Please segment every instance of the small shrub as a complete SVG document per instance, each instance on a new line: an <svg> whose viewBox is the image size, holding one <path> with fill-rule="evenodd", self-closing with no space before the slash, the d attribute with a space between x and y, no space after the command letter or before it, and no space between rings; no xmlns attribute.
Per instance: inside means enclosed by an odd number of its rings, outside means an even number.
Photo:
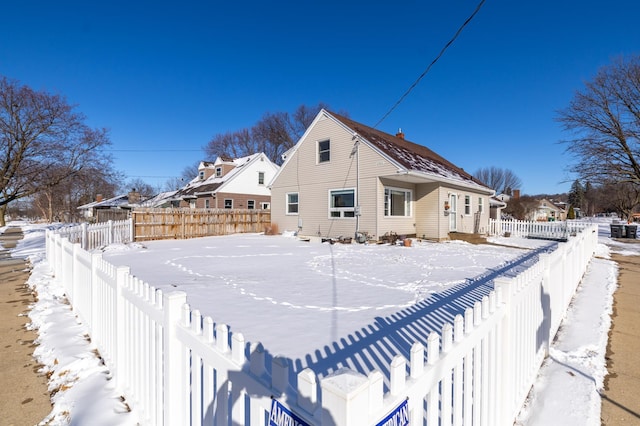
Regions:
<svg viewBox="0 0 640 426"><path fill-rule="evenodd" d="M265 226L264 233L266 235L278 235L279 233L278 225L273 223L269 225L267 225Z"/></svg>

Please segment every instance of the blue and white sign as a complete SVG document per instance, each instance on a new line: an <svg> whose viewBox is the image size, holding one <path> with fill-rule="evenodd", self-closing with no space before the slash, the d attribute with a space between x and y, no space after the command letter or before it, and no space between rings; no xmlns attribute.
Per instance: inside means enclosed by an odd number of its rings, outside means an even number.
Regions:
<svg viewBox="0 0 640 426"><path fill-rule="evenodd" d="M292 412L278 401L276 399L272 399L271 410L269 418L269 426L311 426L298 416Z"/></svg>
<svg viewBox="0 0 640 426"><path fill-rule="evenodd" d="M405 399L401 404L382 420L375 425L377 426L404 426L409 425L409 418L408 401Z"/></svg>

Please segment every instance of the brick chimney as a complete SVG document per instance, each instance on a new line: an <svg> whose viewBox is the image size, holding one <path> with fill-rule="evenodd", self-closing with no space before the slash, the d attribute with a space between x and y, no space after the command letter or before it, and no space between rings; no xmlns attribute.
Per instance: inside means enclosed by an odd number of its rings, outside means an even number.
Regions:
<svg viewBox="0 0 640 426"><path fill-rule="evenodd" d="M405 137L404 133L403 133L401 128L399 128L398 131L395 136L401 139L405 139Z"/></svg>
<svg viewBox="0 0 640 426"><path fill-rule="evenodd" d="M98 203L103 201L103 195L101 194L97 194L95 198L95 201L98 202Z"/></svg>
<svg viewBox="0 0 640 426"><path fill-rule="evenodd" d="M520 197L520 190L518 189L514 189L513 192L513 198L515 199L519 199Z"/></svg>
<svg viewBox="0 0 640 426"><path fill-rule="evenodd" d="M140 202L141 200L141 196L139 192L134 188L128 194L128 203L131 204L135 204Z"/></svg>

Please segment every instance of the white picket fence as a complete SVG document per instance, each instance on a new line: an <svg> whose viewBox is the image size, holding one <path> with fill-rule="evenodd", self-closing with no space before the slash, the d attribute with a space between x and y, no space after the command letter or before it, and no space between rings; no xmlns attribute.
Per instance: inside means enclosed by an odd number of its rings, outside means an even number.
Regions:
<svg viewBox="0 0 640 426"><path fill-rule="evenodd" d="M489 219L489 230L488 235L493 236L508 236L530 238L538 238L558 240L565 240L569 237L575 235L590 225L588 223L576 221L534 221L512 220Z"/></svg>
<svg viewBox="0 0 640 426"><path fill-rule="evenodd" d="M56 231L59 235L66 238L73 243L79 243L83 249L90 250L113 243L125 243L134 241L134 228L132 219L125 219L127 220L115 221L110 220L106 222L91 224L83 223L80 225L61 228Z"/></svg>
<svg viewBox="0 0 640 426"><path fill-rule="evenodd" d="M312 425L346 425L377 424L387 418L392 424L433 425L511 425L533 383L553 337L597 245L597 227L593 225L584 228L550 254L541 255L539 262L512 279L495 279L495 290L444 327L440 334L431 332L426 342L414 342L409 360L398 354L391 360L386 378L379 370L365 375L343 368L321 379L308 367L297 374L296 381L289 381L289 359L276 357L267 365L267 352L260 343L247 344L240 332L231 334L227 325L214 322L186 304L186 294L182 292L165 293L131 275L128 267L116 267L105 261L99 253L90 253L53 232L47 234L47 255L56 277L65 287L73 309L89 327L91 336L112 373L116 384L139 414L142 424L161 425L241 424L247 425L285 424L292 419ZM296 415L289 415L283 406Z"/></svg>

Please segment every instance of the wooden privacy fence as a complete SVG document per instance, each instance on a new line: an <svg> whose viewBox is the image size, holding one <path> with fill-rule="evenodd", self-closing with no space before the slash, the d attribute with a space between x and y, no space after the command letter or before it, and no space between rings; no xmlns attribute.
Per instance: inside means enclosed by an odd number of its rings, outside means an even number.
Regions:
<svg viewBox="0 0 640 426"><path fill-rule="evenodd" d="M270 226L271 220L271 210L243 209L202 209L180 208L178 209L136 209L132 213L135 241L159 240L164 239L185 239L209 236L226 235L238 233L257 233L265 231L265 227Z"/></svg>
<svg viewBox="0 0 640 426"><path fill-rule="evenodd" d="M309 367L299 371L295 382L288 379L291 367L287 358L267 356L268 352L260 343L249 344L239 332L230 333L229 326L215 321L186 304L185 292L165 293L131 275L129 267L117 267L105 261L100 253L90 253L54 232L47 232L47 258L57 280L63 285L73 309L88 327L92 339L113 375L115 384L138 413L141 424L162 425L240 424L245 425L288 424L307 425L379 425L383 424L440 425L511 425L522 406L562 319L597 245L597 225L590 225L549 254L540 254L540 261L512 278L495 278L493 291L441 329L441 333L431 332L425 341L412 343L409 359L391 353L386 375L376 369L367 375L341 368L321 379Z"/></svg>

